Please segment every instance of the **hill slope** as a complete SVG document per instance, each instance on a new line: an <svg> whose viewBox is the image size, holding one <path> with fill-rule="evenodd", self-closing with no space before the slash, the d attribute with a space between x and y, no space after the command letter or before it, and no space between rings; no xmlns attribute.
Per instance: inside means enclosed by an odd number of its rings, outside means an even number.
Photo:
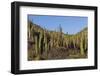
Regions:
<svg viewBox="0 0 100 76"><path fill-rule="evenodd" d="M88 31L87 27L82 30L76 34L75 35L65 34L61 31L63 30L61 27L61 25L58 30L60 31L55 31L55 30L53 31L47 30L44 28L40 27L40 26L29 21L28 24L28 60L40 60L55 59L59 59L74 58L86 58L87 56L87 49L88 51L87 47L88 43L86 42L88 41L87 34L87 29Z"/></svg>

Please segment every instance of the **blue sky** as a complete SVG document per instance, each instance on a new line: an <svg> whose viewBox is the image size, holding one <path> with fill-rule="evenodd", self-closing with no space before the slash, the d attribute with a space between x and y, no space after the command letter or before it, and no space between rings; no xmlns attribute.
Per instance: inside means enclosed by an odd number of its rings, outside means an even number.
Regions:
<svg viewBox="0 0 100 76"><path fill-rule="evenodd" d="M88 26L88 17L84 17L74 16L57 16L43 15L28 15L28 20L32 21L34 23L40 25L43 29L45 26L46 29L51 30L57 30L60 24L61 28L62 26L63 32L63 33L67 33L68 31L68 34L75 34L84 28Z"/></svg>

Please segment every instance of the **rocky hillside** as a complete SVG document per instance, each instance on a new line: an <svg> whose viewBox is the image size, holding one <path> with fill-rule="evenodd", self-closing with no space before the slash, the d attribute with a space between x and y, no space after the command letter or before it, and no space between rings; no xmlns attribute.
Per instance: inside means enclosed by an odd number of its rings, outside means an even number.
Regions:
<svg viewBox="0 0 100 76"><path fill-rule="evenodd" d="M35 24L29 21L28 24L28 60L41 60L56 59L62 59L77 58L86 58L87 56L88 39L87 36L88 38L87 33L88 35L87 29L88 31L87 27L82 30L76 34L72 35L68 34L69 33L65 34L61 31L63 30L61 26L60 25L58 31L54 31L56 30L52 31L48 30L42 27L40 27L40 25Z"/></svg>

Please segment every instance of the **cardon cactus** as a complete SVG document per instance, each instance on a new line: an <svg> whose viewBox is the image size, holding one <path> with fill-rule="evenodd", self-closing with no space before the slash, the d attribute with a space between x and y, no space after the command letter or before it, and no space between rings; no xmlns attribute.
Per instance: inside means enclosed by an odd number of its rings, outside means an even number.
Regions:
<svg viewBox="0 0 100 76"><path fill-rule="evenodd" d="M43 32L41 30L39 37L39 53L40 55L42 50L41 47L43 44L42 44Z"/></svg>
<svg viewBox="0 0 100 76"><path fill-rule="evenodd" d="M35 46L36 56L38 53L38 43L37 36L35 36Z"/></svg>
<svg viewBox="0 0 100 76"><path fill-rule="evenodd" d="M80 51L81 55L84 55L84 43L83 36L81 37L80 46Z"/></svg>

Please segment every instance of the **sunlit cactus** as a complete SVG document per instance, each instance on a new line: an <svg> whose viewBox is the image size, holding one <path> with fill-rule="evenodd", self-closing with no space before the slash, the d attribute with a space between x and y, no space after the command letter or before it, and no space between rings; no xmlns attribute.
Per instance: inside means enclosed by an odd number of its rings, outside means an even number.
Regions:
<svg viewBox="0 0 100 76"><path fill-rule="evenodd" d="M43 35L44 34L40 33L39 38L39 55L41 53L41 49L42 43L41 44L43 36Z"/></svg>
<svg viewBox="0 0 100 76"><path fill-rule="evenodd" d="M84 40L83 42L84 38L83 40L83 35L82 35L80 43L80 51L81 55L84 55Z"/></svg>

